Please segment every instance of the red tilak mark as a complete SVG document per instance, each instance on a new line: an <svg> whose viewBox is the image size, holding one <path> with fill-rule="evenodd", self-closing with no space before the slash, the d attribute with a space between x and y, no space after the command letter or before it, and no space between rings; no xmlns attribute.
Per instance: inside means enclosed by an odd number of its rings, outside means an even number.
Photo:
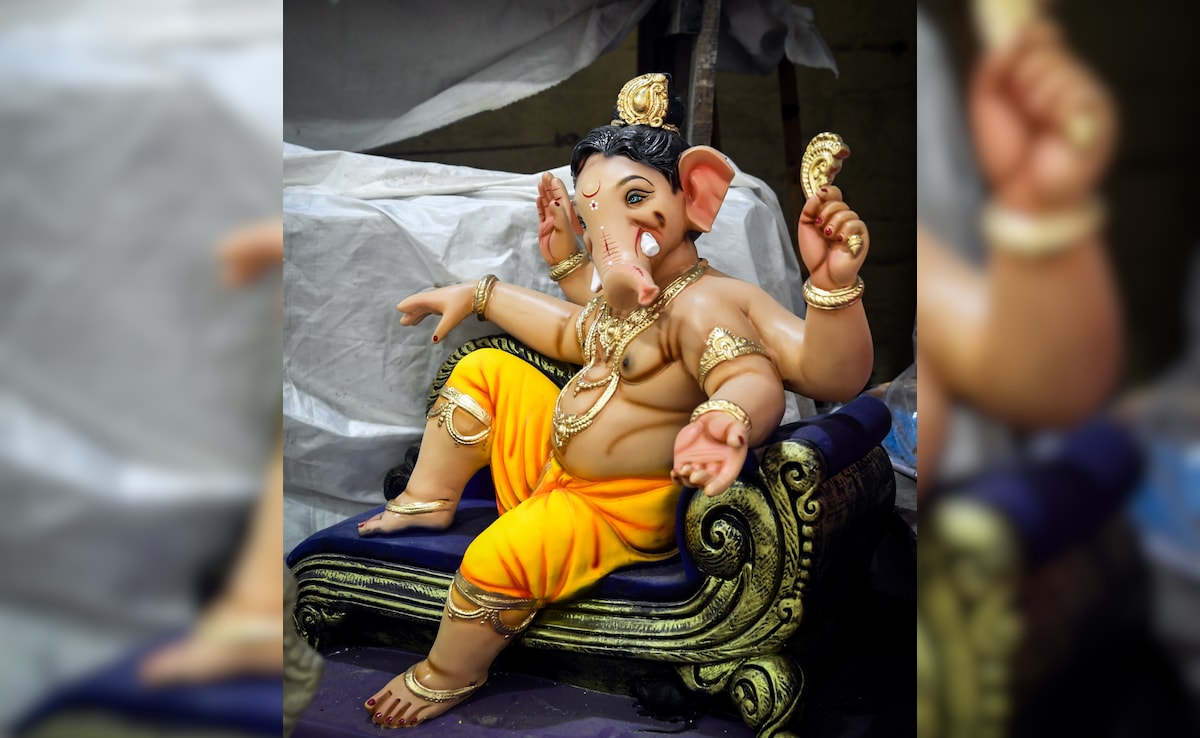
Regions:
<svg viewBox="0 0 1200 738"><path fill-rule="evenodd" d="M583 193L582 196L586 198L594 197L598 192L600 188L600 183L597 183L597 188L591 193Z"/></svg>

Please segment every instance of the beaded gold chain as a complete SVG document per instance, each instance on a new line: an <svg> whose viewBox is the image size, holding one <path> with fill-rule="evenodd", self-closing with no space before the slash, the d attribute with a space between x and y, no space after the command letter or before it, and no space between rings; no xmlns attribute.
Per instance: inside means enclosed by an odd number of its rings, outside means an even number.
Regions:
<svg viewBox="0 0 1200 738"><path fill-rule="evenodd" d="M561 452L572 437L589 427L615 394L620 378L620 364L627 347L659 318L663 310L684 289L702 276L707 268L707 261L701 258L694 266L671 282L651 305L638 308L624 318L614 315L608 303L599 298L590 302L580 316L576 326L587 365L577 373L559 395L552 420L554 446ZM566 413L561 408L561 398L568 388L572 388L572 395L577 396L580 391L602 387L606 388L594 404L582 414ZM610 368L609 374L600 380L589 381L584 378L595 367L602 356ZM599 311L584 339L582 327L587 316L594 311Z"/></svg>

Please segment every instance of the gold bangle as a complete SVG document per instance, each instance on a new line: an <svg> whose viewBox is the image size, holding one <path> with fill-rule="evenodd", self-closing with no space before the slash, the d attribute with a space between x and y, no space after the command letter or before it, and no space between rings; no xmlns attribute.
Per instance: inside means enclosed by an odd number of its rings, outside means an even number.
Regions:
<svg viewBox="0 0 1200 738"><path fill-rule="evenodd" d="M575 251L568 257L550 267L549 276L553 281L558 282L570 275L580 268L586 260L586 253L582 251Z"/></svg>
<svg viewBox="0 0 1200 738"><path fill-rule="evenodd" d="M475 289L473 305L473 312L479 321L486 321L485 315L486 307L495 284L498 280L496 276L492 274L488 274L479 280Z"/></svg>
<svg viewBox="0 0 1200 738"><path fill-rule="evenodd" d="M803 287L803 293L806 303L813 307L824 310L836 310L845 308L860 300L865 290L865 285L860 275L853 285L832 290L825 290L812 285L811 278L805 281Z"/></svg>
<svg viewBox="0 0 1200 738"><path fill-rule="evenodd" d="M1103 204L1097 198L1074 210L1063 212L1035 215L1012 211L995 202L988 205L982 214L982 226L985 237L993 247L1011 253L1033 258L1046 256L1057 253L1077 243L1101 227L1105 216Z"/></svg>
<svg viewBox="0 0 1200 738"><path fill-rule="evenodd" d="M731 401L720 399L711 399L697 406L692 414L689 422L694 422L702 415L711 412L717 411L726 413L747 426L748 431L752 429L752 423L747 413L739 406Z"/></svg>

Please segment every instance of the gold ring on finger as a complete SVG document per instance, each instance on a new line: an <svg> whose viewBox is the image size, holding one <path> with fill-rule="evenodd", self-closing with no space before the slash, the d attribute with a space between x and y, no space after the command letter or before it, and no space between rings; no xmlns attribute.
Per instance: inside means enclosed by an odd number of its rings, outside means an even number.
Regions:
<svg viewBox="0 0 1200 738"><path fill-rule="evenodd" d="M846 242L847 248L852 257L856 257L861 249L863 244L863 239L862 235L856 233L849 236Z"/></svg>
<svg viewBox="0 0 1200 738"><path fill-rule="evenodd" d="M1078 152L1082 153L1090 149L1096 138L1096 121L1094 115L1086 111L1077 111L1069 117L1066 123L1064 133L1069 144Z"/></svg>

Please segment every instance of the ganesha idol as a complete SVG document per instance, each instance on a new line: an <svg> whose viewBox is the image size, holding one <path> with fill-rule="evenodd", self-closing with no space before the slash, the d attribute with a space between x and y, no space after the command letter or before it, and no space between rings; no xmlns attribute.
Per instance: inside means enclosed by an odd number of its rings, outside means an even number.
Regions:
<svg viewBox="0 0 1200 738"><path fill-rule="evenodd" d="M474 350L458 363L429 414L420 453L406 489L379 515L360 524L360 535L401 534L408 528L443 529L451 525L464 486L482 467L490 466L500 515L469 547L451 586L437 636L428 657L393 679L363 703L374 724L387 727L417 726L454 707L485 683L491 663L548 603L574 598L619 567L674 555L676 503L684 485L720 496L736 478L749 452L777 428L785 409L785 388L822 401L848 400L866 385L874 357L858 273L870 247L867 227L827 178L815 184L798 220L799 252L811 275L804 287L808 319L800 319L761 289L712 269L697 253L696 238L710 230L735 173L727 158L712 147L690 146L680 133L682 105L670 95L670 77L653 73L630 80L619 94L611 124L594 129L576 145L571 160L574 200L561 181L544 174L539 186L540 248L569 302L487 277L410 296L397 304L405 327L439 314L434 343L471 315L493 323L541 354L583 367L562 390L518 357L493 349ZM848 153L837 139L823 169L832 173Z"/></svg>

